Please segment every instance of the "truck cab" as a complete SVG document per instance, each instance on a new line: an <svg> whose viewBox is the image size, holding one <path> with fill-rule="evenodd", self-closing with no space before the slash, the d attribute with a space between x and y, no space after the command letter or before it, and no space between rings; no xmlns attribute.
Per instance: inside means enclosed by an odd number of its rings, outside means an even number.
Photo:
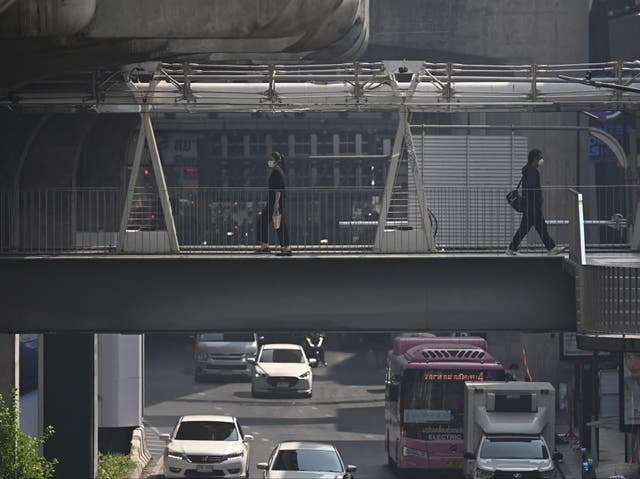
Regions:
<svg viewBox="0 0 640 479"><path fill-rule="evenodd" d="M464 475L465 479L554 479L560 477L555 464L562 456L555 452L555 391L552 385L548 383L516 382L506 383L489 383L467 382L465 386L465 422Z"/></svg>

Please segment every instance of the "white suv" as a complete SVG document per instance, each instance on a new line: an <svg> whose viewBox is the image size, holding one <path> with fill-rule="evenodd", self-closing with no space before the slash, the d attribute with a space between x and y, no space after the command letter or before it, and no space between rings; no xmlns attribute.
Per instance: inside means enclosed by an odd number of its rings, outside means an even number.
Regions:
<svg viewBox="0 0 640 479"><path fill-rule="evenodd" d="M258 359L249 361L254 364L251 390L253 398L268 394L274 395L287 394L303 395L308 398L312 396L313 377L311 367L316 365L317 361L313 359L308 360L301 346L292 344L267 344L261 348Z"/></svg>
<svg viewBox="0 0 640 479"><path fill-rule="evenodd" d="M249 475L249 441L253 440L252 436L243 434L242 430L235 417L227 416L192 415L180 417L172 434L163 434L161 437L168 442L164 455L164 478L203 477L208 474L217 477L240 478L246 479Z"/></svg>

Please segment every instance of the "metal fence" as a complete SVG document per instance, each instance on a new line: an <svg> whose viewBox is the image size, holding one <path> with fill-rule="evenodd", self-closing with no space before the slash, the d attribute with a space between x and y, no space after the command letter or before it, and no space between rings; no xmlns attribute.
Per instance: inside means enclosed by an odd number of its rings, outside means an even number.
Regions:
<svg viewBox="0 0 640 479"><path fill-rule="evenodd" d="M640 333L640 267L593 266L589 265L582 268L581 314L582 322L579 329L592 333L623 334L635 334Z"/></svg>
<svg viewBox="0 0 640 479"><path fill-rule="evenodd" d="M116 188L95 189L53 189L13 191L0 189L0 253L51 253L81 251L112 251L117 245L125 192ZM360 251L373 249L383 193L381 188L291 188L286 191L284 215L293 249L312 251ZM257 245L260 214L267 200L267 190L252 188L171 188L169 192L181 251L228 251L251 250ZM430 211L437 251L501 251L506 248L519 224L521 215L510 208L505 199L508 189L487 187L459 188L426 188L426 204ZM638 191L635 186L582 187L586 245L589 250L628 248L630 219L634 217ZM571 233L572 202L568 187L544 188L543 210L551 234L558 244L570 244ZM148 221L130 221L130 229L161 230L164 226L159 201L138 209L149 216ZM409 221L410 199L406 198L407 221L402 218L403 205L397 205L399 213L385 225L387 229L407 230L415 226ZM543 251L538 234L531 231L521 246L522 250ZM268 232L270 244L277 244L276 232L270 227Z"/></svg>

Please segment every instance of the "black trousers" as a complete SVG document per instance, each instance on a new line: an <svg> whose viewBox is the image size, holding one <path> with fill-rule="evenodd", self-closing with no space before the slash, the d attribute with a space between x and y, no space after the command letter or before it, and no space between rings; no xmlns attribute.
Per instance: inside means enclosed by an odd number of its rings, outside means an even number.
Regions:
<svg viewBox="0 0 640 479"><path fill-rule="evenodd" d="M273 204L267 204L264 208L259 216L259 220L258 239L260 243L269 244L269 224L272 223L273 211L274 211ZM280 214L282 215L280 228L276 230L280 245L287 248L290 244L289 235L285 219L283 208L280 208Z"/></svg>
<svg viewBox="0 0 640 479"><path fill-rule="evenodd" d="M555 246L555 242L549 235L546 222L540 208L537 208L532 210L526 210L524 211L520 225L513 238L509 246L512 251L516 251L518 248L521 242L533 226L535 228L543 242L547 250L552 250Z"/></svg>

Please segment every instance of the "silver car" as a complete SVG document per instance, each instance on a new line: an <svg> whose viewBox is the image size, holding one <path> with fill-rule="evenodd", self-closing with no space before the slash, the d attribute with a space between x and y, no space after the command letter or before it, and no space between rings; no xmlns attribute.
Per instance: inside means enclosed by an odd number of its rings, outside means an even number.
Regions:
<svg viewBox="0 0 640 479"><path fill-rule="evenodd" d="M351 465L346 465L337 449L332 444L309 442L295 442L291 441L280 443L273 451L267 463L257 463L257 468L263 471L263 479L352 479L358 467Z"/></svg>
<svg viewBox="0 0 640 479"><path fill-rule="evenodd" d="M251 368L246 359L256 357L257 349L257 338L255 333L201 333L196 336L194 353L195 367L194 377L197 382L208 376L224 376L241 375L248 378L251 376Z"/></svg>

